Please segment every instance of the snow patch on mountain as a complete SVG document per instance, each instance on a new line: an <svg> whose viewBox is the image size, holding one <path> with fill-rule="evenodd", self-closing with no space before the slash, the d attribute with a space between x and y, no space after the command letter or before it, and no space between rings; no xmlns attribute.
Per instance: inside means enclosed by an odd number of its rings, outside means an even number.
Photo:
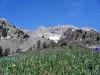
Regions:
<svg viewBox="0 0 100 75"><path fill-rule="evenodd" d="M54 41L57 42L58 42L58 39L59 41L61 36L55 35L57 36L50 36L49 39Z"/></svg>

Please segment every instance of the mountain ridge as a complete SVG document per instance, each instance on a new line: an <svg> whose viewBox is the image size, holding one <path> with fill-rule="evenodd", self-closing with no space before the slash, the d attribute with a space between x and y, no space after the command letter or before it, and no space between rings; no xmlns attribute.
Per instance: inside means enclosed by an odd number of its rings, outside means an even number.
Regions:
<svg viewBox="0 0 100 75"><path fill-rule="evenodd" d="M88 27L84 28L80 28L76 27L73 25L60 25L56 26L48 27L41 26L39 27L35 30L28 30L22 29L18 27L14 26L5 19L0 19L1 32L0 36L1 35L2 37L4 29L2 29L2 25L3 25L8 29L7 34L4 38L2 38L4 37L0 38L0 47L1 45L4 49L10 47L10 48L13 53L14 50L15 52L17 48L21 48L23 50L21 51L26 51L30 49L31 46L34 50L36 48L36 44L38 40L40 40L43 42L41 43L46 42L50 43L48 42L53 41L60 44L64 43L66 40L66 43L72 43L83 46L83 44L78 44L79 43L84 43L84 46L85 48L87 44L86 42L85 44L84 42L84 41L87 42L87 40L86 39L82 39L82 38L87 37L89 40L88 40L90 44L90 45L99 44L100 44L100 40L98 42L95 40L97 37L100 39L100 33L96 30L92 28ZM93 42L90 42L90 40L94 40ZM10 36L9 37L9 38L6 37ZM70 40L69 42L67 41ZM76 39L77 37L77 41ZM61 41L63 42L60 42Z"/></svg>

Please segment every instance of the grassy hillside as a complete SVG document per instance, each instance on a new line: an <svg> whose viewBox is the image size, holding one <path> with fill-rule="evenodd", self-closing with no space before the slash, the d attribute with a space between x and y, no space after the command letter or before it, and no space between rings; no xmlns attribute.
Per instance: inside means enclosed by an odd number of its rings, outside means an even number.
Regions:
<svg viewBox="0 0 100 75"><path fill-rule="evenodd" d="M98 52L88 49L77 49L61 48L57 49L59 48L51 48L53 49L42 50L39 52L36 51L27 53L28 54L23 54L11 57L6 57L0 58L0 75L99 75L100 73L100 52Z"/></svg>

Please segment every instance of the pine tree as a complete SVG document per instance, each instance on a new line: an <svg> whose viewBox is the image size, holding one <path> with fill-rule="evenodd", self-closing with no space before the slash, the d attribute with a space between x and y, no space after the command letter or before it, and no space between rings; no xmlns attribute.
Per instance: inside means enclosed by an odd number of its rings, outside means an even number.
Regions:
<svg viewBox="0 0 100 75"><path fill-rule="evenodd" d="M16 53L21 53L22 51L23 50L18 47L16 51Z"/></svg>
<svg viewBox="0 0 100 75"><path fill-rule="evenodd" d="M2 35L3 37L7 37L7 30L5 29L3 29Z"/></svg>
<svg viewBox="0 0 100 75"><path fill-rule="evenodd" d="M4 54L6 56L8 56L10 53L10 48L6 48Z"/></svg>
<svg viewBox="0 0 100 75"><path fill-rule="evenodd" d="M56 42L54 42L53 40L50 42L50 46L54 48L56 46Z"/></svg>
<svg viewBox="0 0 100 75"><path fill-rule="evenodd" d="M67 46L67 42L62 42L61 45L61 47L66 46Z"/></svg>
<svg viewBox="0 0 100 75"><path fill-rule="evenodd" d="M99 41L100 39L97 35L96 40L97 41Z"/></svg>
<svg viewBox="0 0 100 75"><path fill-rule="evenodd" d="M48 48L48 46L46 42L45 41L42 45L43 48Z"/></svg>
<svg viewBox="0 0 100 75"><path fill-rule="evenodd" d="M41 41L39 39L37 42L37 49L40 50L41 48Z"/></svg>
<svg viewBox="0 0 100 75"><path fill-rule="evenodd" d="M86 38L85 34L83 34L82 39L85 39Z"/></svg>
<svg viewBox="0 0 100 75"><path fill-rule="evenodd" d="M40 53L41 45L41 41L39 39L37 42L38 53L38 57L37 62L38 60L37 65L37 69L38 67L37 74L38 75L40 75L40 64L39 59L40 61L39 57L40 59Z"/></svg>
<svg viewBox="0 0 100 75"><path fill-rule="evenodd" d="M3 55L2 52L3 50L1 46L0 47L0 57L4 56Z"/></svg>

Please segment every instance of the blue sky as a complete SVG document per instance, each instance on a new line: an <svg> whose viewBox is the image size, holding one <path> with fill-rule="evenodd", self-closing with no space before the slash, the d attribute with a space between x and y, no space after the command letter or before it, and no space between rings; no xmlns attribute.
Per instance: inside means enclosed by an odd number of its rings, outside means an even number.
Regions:
<svg viewBox="0 0 100 75"><path fill-rule="evenodd" d="M25 29L29 29L33 30L37 28L39 26L43 26L47 27L56 25L71 24L72 24L78 27L92 27L98 30L100 30L100 0L0 0L0 18L5 18L14 25Z"/></svg>

